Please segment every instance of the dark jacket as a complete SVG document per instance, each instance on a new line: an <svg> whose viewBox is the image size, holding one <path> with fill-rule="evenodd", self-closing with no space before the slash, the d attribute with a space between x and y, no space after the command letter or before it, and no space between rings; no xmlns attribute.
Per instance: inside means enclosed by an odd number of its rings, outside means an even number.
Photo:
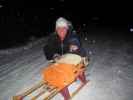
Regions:
<svg viewBox="0 0 133 100"><path fill-rule="evenodd" d="M52 36L49 36L49 38L47 42L47 43L43 49L45 54L46 58L49 60L53 59L54 54L59 54L61 55L66 53L70 53L69 48L70 45L72 44L77 45L79 49L75 52L70 52L73 53L77 54L81 56L86 56L86 53L84 49L82 48L80 40L75 31L72 30L72 28L69 28L69 31L63 42L62 43L60 39L57 34L58 33L54 33L50 35Z"/></svg>

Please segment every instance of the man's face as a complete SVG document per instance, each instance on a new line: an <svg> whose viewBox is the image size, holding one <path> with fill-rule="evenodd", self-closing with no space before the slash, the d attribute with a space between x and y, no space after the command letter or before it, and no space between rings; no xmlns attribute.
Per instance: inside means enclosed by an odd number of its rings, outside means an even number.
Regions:
<svg viewBox="0 0 133 100"><path fill-rule="evenodd" d="M64 40L65 37L67 33L68 29L65 27L58 27L56 30L58 35L62 41L63 40Z"/></svg>

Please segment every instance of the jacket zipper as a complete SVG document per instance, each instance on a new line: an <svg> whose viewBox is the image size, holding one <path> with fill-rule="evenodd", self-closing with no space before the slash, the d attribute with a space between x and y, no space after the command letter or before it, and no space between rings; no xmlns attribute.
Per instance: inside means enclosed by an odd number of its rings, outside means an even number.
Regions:
<svg viewBox="0 0 133 100"><path fill-rule="evenodd" d="M61 43L61 53L63 56L64 53L64 49L63 51L64 45L62 41Z"/></svg>

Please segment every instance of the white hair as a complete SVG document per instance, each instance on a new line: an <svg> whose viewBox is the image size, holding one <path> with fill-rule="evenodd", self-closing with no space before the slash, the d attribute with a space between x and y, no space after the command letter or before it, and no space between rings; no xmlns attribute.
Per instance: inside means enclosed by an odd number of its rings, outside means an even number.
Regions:
<svg viewBox="0 0 133 100"><path fill-rule="evenodd" d="M56 24L56 28L60 27L64 27L68 28L68 22L65 18L61 17L57 19Z"/></svg>

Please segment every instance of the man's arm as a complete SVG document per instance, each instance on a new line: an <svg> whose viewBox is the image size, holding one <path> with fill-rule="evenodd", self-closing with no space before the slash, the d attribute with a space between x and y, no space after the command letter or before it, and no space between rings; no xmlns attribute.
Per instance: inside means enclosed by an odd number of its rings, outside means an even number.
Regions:
<svg viewBox="0 0 133 100"><path fill-rule="evenodd" d="M49 36L48 41L47 41L45 46L43 48L44 55L45 55L47 60L52 60L54 55L57 51L56 48L57 50L57 45L55 35L53 34Z"/></svg>

